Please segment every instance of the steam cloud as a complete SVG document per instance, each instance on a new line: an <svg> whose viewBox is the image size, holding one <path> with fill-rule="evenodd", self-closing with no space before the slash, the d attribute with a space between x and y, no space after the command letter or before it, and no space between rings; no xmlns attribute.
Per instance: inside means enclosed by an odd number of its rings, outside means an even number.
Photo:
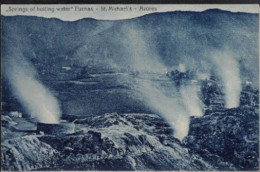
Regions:
<svg viewBox="0 0 260 172"><path fill-rule="evenodd" d="M186 68L184 64L179 64L178 69L180 72L186 72Z"/></svg>
<svg viewBox="0 0 260 172"><path fill-rule="evenodd" d="M190 120L189 115L185 109L182 105L181 99L178 98L177 95L171 96L163 92L162 88L159 87L161 86L157 86L151 82L147 81L143 81L145 82L139 82L139 86L140 86L138 90L142 93L145 99L147 104L153 109L162 115L166 120L172 127L174 130L174 137L175 137L181 140L188 134L189 128L189 122ZM176 92L177 91L172 88L171 91Z"/></svg>
<svg viewBox="0 0 260 172"><path fill-rule="evenodd" d="M180 90L181 96L184 104L187 110L191 117L192 116L202 116L203 114L202 109L202 105L198 96L198 92L199 88L198 88L194 85L188 85L186 86L182 86Z"/></svg>
<svg viewBox="0 0 260 172"><path fill-rule="evenodd" d="M160 62L157 52L151 50L151 49L148 44L143 37L144 37L144 33L139 30L135 25L131 25L131 27L123 27L124 33L127 33L126 37L127 38L122 41L122 43L126 48L127 46L126 53L127 51L130 57L128 60L133 70L144 72L159 73L163 73L167 72L165 65Z"/></svg>
<svg viewBox="0 0 260 172"><path fill-rule="evenodd" d="M36 117L40 122L47 123L58 123L61 112L60 111L58 102L52 94L41 82L36 79L36 72L32 66L22 57L15 58L9 58L6 65L5 64L6 70L5 72L14 94L26 110L32 117Z"/></svg>
<svg viewBox="0 0 260 172"><path fill-rule="evenodd" d="M226 50L222 52L215 52L213 55L213 59L217 67L217 72L218 74L221 78L223 83L225 96L225 104L226 108L231 108L238 107L240 102L240 95L242 87L241 84L240 74L239 65L234 56L231 52L230 52Z"/></svg>
<svg viewBox="0 0 260 172"><path fill-rule="evenodd" d="M166 94L162 86L157 84L151 80L138 80L136 87L136 91L140 92L143 97L145 103L152 109L156 112L163 116L166 120L172 127L174 130L174 137L175 137L181 140L188 134L189 128L190 115L187 111L184 106L178 90L175 87L173 83ZM130 57L129 63L134 70L141 72L140 76L145 73L155 73L165 75L167 70L166 65L162 64L156 51L149 47L149 45L146 40L144 35L137 27L133 26L128 28L123 28L127 35L126 34L127 41L123 42L124 46L128 48L128 52L131 58ZM181 64L179 67L182 71L186 70L184 65ZM151 74L150 77L154 77ZM194 99L195 102L198 99ZM190 103L186 103L187 106ZM146 38L150 36L146 36Z"/></svg>

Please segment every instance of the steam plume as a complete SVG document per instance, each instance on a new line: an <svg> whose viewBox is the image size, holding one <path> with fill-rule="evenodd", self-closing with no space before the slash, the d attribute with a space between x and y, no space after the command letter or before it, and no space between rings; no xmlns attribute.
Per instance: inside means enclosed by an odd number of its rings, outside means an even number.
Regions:
<svg viewBox="0 0 260 172"><path fill-rule="evenodd" d="M180 72L186 72L186 68L184 64L179 64L178 69Z"/></svg>
<svg viewBox="0 0 260 172"><path fill-rule="evenodd" d="M198 96L198 92L199 88L198 88L194 85L189 85L185 86L182 86L180 90L181 96L184 104L187 110L191 117L192 116L202 116L203 114L199 97Z"/></svg>
<svg viewBox="0 0 260 172"><path fill-rule="evenodd" d="M36 78L36 72L34 69L24 58L20 57L12 58L10 57L5 65L5 73L8 80L10 84L14 94L26 110L32 117L36 117L40 122L49 123L58 123L59 118L61 113L60 111L58 102L48 89L39 81Z"/></svg>
<svg viewBox="0 0 260 172"><path fill-rule="evenodd" d="M240 74L239 65L234 56L232 53L226 50L226 51L214 53L213 56L214 61L217 67L217 72L218 74L221 78L223 83L225 96L225 105L227 108L231 108L238 107L239 105L241 89L241 85Z"/></svg>
<svg viewBox="0 0 260 172"><path fill-rule="evenodd" d="M174 137L175 137L181 140L188 134L189 128L189 116L176 95L170 96L164 92L160 86L156 85L151 82L147 81L143 82L139 82L139 86L138 90L139 92L140 90L144 97L147 104L154 110L161 114L172 127L174 130ZM171 90L172 92L176 92L173 87Z"/></svg>
<svg viewBox="0 0 260 172"><path fill-rule="evenodd" d="M174 136L181 140L188 134L189 128L189 115L183 106L182 102L179 96L177 91L173 85L169 89L171 93L169 94L165 93L165 91L162 86L159 85L151 80L139 80L136 86L136 91L140 92L143 97L144 102L152 109L157 112L165 118L167 122L171 125L174 130ZM150 48L148 42L150 42L148 36L141 32L137 27L133 26L131 27L123 28L126 34L127 32L126 39L123 43L125 47L126 47L130 57L129 63L133 69L142 73L155 73L163 75L166 73L167 69L165 65L160 61L157 52ZM180 66L180 68L184 68L185 71L185 66ZM173 94L177 95L169 96Z"/></svg>
<svg viewBox="0 0 260 172"><path fill-rule="evenodd" d="M164 64L162 64L156 51L151 50L151 49L148 44L144 38L144 33L139 30L135 25L131 25L131 27L123 27L124 32L122 33L127 33L126 37L127 38L123 40L122 44L127 48L125 52L129 53L129 58L127 62L131 65L132 69L138 71L142 72L161 73L165 73L167 70Z"/></svg>

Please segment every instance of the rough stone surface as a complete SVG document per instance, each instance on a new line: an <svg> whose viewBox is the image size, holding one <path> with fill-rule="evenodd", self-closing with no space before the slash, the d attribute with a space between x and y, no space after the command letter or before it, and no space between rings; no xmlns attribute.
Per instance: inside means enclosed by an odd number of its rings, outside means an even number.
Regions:
<svg viewBox="0 0 260 172"><path fill-rule="evenodd" d="M76 132L72 134L48 135L25 134L25 136L20 136L3 140L2 149L2 169L5 170L258 170L258 165L257 161L258 157L258 114L254 109L247 107L243 107L214 113L198 118L191 118L190 133L182 142L172 136L174 132L163 119L156 115L152 114L119 114L115 113L83 118L74 121L76 126ZM5 130L9 130L12 126L15 127L14 122L7 125L1 127ZM10 117L4 117L7 119L12 120Z"/></svg>
<svg viewBox="0 0 260 172"><path fill-rule="evenodd" d="M40 131L43 132L47 134L53 134L51 135L59 134L57 135L69 133L74 133L75 129L75 127L74 123L70 123L62 122L58 124L50 124L42 123L38 122L37 125L37 131L40 132Z"/></svg>
<svg viewBox="0 0 260 172"><path fill-rule="evenodd" d="M220 165L219 169L230 170L230 164L236 168L234 169L249 170L258 170L259 146L258 136L259 134L259 128L258 124L259 118L258 111L253 108L247 107L239 107L241 108L228 109L223 111L217 112L213 112L206 116L199 118L195 118L191 120L190 131L188 136L185 141L188 148L193 152L197 153L206 160L216 165Z"/></svg>

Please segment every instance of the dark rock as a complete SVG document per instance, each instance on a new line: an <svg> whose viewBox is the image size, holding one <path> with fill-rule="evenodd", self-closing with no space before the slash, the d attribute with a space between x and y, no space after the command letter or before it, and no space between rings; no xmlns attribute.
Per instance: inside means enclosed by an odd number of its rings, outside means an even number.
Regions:
<svg viewBox="0 0 260 172"><path fill-rule="evenodd" d="M105 114L86 120L79 119L79 123L75 122L76 124L82 126L73 134L68 134L64 133L59 135L29 135L25 137L20 137L5 141L3 145L2 157L6 157L2 160L4 170L184 170L193 170L216 169L201 158L196 158L196 164L194 159L195 155L189 153L187 148L171 135L168 132L162 133L166 130L161 130L160 134L152 135L153 129L148 133L143 130L146 126L163 128L168 127L159 116L151 114ZM133 123L138 120L141 125L139 130L135 129ZM32 160L32 157L37 153L33 150L38 150L36 158ZM9 147L14 147L16 151L9 151Z"/></svg>
<svg viewBox="0 0 260 172"><path fill-rule="evenodd" d="M187 147L193 152L199 154L205 161L213 163L213 165L219 164L218 169L221 170L229 170L233 169L248 170L257 170L258 168L259 149L258 134L259 128L258 123L259 119L258 112L254 108L246 107L242 107L238 108L228 109L218 112L213 112L207 115L200 118L195 118L191 120L190 126L190 130L189 134L186 138L185 142Z"/></svg>

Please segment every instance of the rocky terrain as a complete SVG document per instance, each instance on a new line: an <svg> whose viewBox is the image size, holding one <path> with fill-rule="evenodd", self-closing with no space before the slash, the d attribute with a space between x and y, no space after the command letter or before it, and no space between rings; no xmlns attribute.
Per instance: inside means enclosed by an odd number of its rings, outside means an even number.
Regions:
<svg viewBox="0 0 260 172"><path fill-rule="evenodd" d="M259 153L258 120L259 122L258 108L246 105L243 105L238 108L210 111L202 117L192 117L188 136L181 141L173 137L174 130L169 125L162 117L154 114L129 113L125 114L109 113L96 116L65 116L64 119L70 122L74 122L76 126L76 130L74 134L54 135L49 135L36 131L36 120L23 118L12 115L2 115L2 169L5 170L256 170L259 168L258 163Z"/></svg>

